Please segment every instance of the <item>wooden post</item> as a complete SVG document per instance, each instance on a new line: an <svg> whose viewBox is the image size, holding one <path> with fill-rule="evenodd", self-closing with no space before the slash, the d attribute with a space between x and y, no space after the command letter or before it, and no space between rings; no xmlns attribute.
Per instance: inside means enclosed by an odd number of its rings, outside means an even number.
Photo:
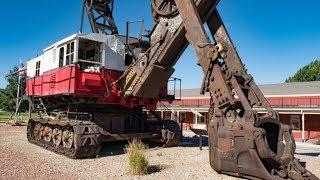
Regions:
<svg viewBox="0 0 320 180"><path fill-rule="evenodd" d="M302 120L302 135L301 139L302 137L302 142L305 142L305 115L303 111L304 110L301 110Z"/></svg>
<svg viewBox="0 0 320 180"><path fill-rule="evenodd" d="M195 123L197 129L198 121L198 116L199 115L195 114Z"/></svg>
<svg viewBox="0 0 320 180"><path fill-rule="evenodd" d="M161 111L161 119L165 118L164 117L164 113L162 109Z"/></svg>
<svg viewBox="0 0 320 180"><path fill-rule="evenodd" d="M202 152L202 133L200 133L199 136L199 147Z"/></svg>
<svg viewBox="0 0 320 180"><path fill-rule="evenodd" d="M16 124L18 121L18 114L20 103L20 96L21 80L21 76L19 72L18 74L18 82L16 101L16 107L14 121L13 123Z"/></svg>

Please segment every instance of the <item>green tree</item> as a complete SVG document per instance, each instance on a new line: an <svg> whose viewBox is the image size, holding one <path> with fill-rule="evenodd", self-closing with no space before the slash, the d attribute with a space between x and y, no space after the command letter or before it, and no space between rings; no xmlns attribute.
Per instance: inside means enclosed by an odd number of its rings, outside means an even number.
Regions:
<svg viewBox="0 0 320 180"><path fill-rule="evenodd" d="M316 60L301 68L292 76L286 79L286 82L301 82L316 81L320 81L320 60Z"/></svg>
<svg viewBox="0 0 320 180"><path fill-rule="evenodd" d="M18 74L15 74L6 78L7 82L7 86L4 90L0 91L0 108L5 111L11 112L15 112L16 100L18 85ZM20 111L24 112L25 111L28 109L27 102L22 102L21 106L20 107ZM21 94L25 94L25 82L22 82L21 91L22 91ZM15 66L10 70L10 74L11 73L18 71L19 67Z"/></svg>

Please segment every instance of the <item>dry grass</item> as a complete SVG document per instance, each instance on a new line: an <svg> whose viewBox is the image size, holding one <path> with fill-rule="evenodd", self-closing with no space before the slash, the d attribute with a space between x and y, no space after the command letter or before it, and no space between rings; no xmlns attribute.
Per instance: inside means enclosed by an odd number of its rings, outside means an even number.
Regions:
<svg viewBox="0 0 320 180"><path fill-rule="evenodd" d="M10 113L12 112L2 112L4 111L0 112L0 122L5 122L5 123L10 121L13 120L14 116L14 112ZM25 113L21 113L19 117L19 120L17 121L22 122L27 122L29 119L29 115L26 111ZM32 117L37 117L37 114L36 113L32 113Z"/></svg>
<svg viewBox="0 0 320 180"><path fill-rule="evenodd" d="M146 157L145 152L148 147L139 139L136 139L136 138L131 141L130 140L127 146L126 144L125 151L129 157L129 173L135 175L143 175L148 174L149 163Z"/></svg>

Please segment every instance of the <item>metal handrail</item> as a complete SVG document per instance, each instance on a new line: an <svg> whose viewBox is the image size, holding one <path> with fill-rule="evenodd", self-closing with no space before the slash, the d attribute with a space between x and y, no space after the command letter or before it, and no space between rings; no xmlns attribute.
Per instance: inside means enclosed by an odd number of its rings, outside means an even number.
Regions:
<svg viewBox="0 0 320 180"><path fill-rule="evenodd" d="M81 62L95 64L102 65L102 63L100 62L90 61L88 60L78 59L78 62Z"/></svg>

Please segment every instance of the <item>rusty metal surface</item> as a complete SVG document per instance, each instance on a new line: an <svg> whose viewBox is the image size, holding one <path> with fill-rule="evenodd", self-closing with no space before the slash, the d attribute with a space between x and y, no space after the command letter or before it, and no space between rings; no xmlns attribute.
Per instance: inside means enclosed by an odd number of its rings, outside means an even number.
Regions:
<svg viewBox="0 0 320 180"><path fill-rule="evenodd" d="M162 119L161 124L163 127L161 131L162 138L161 140L163 144L163 147L171 147L176 146L180 143L181 137L181 131L178 123L174 121L170 120L163 120Z"/></svg>
<svg viewBox="0 0 320 180"><path fill-rule="evenodd" d="M68 157L77 159L88 158L96 157L100 152L100 134L99 127L95 124L89 121L75 121L66 119L62 121L53 120L49 118L47 119L39 118L41 119L30 119L28 123L27 133L27 137L28 141L32 143L47 149L54 152L58 154L64 155ZM55 135L52 132L52 139L46 141L47 132L44 131L45 128L57 129L61 129L60 134ZM72 131L72 134L67 133Z"/></svg>
<svg viewBox="0 0 320 180"><path fill-rule="evenodd" d="M158 14L156 9L153 9L153 14L156 23L153 28L153 30L150 34L150 48L143 54L139 57L138 61L134 63L127 69L123 78L123 90L127 97L132 95L140 97L158 97L158 90L165 85L168 79L168 76L171 76L174 71L173 67L181 55L189 44L185 35L186 32L179 14L173 13L171 16ZM200 13L201 18L206 19L213 9L207 8L215 6L220 1L216 0L194 0ZM160 75L156 73L155 69L162 69L164 75ZM165 4L167 5L176 6L174 2Z"/></svg>
<svg viewBox="0 0 320 180"><path fill-rule="evenodd" d="M218 172L249 178L276 179L317 179L314 175L307 171L294 156L295 143L291 133L291 127L281 124L277 112L273 111L254 81L251 75L247 73L237 53L217 11L214 11L207 20L209 28L215 41L211 43L203 26L203 22L193 1L187 0L175 0L185 28L187 32L186 37L196 50L200 65L206 75L203 84L203 91L210 91L212 104L211 108L213 112L209 118L208 123L208 127L210 155L210 164ZM257 106L266 109L267 113L263 116L259 116L257 112L253 110L253 106ZM239 100L236 100L235 95L239 96Z"/></svg>
<svg viewBox="0 0 320 180"><path fill-rule="evenodd" d="M295 143L291 133L291 127L281 124L278 113L273 110L255 83L251 75L247 72L216 9L219 1L205 0L152 0L153 16L156 24L150 35L150 47L125 73L124 89L126 96L154 97L158 94L156 90L160 88L172 73L174 65L188 44L192 45L197 55L198 63L205 74L201 93L210 92L211 98L210 116L207 122L209 139L210 161L211 167L218 172L253 179L257 178L264 179L318 179L305 169L298 160L294 158ZM266 109L267 114L261 116L253 110L253 106ZM209 28L210 34L208 34L203 25L206 21ZM215 42L210 41L210 35ZM161 73L156 69L163 69Z"/></svg>
<svg viewBox="0 0 320 180"><path fill-rule="evenodd" d="M136 138L146 139L153 142L157 142L166 147L176 146L180 143L181 137L181 130L177 122L170 120L162 120L156 119L152 120L143 115L142 108L130 109L108 106L104 106L104 108L90 113L87 112L81 107L74 112L68 111L54 112L55 116L44 118L30 119L28 123L27 134L28 141L42 147L59 154L75 159L90 158L96 157L100 152L101 142L116 141L124 141ZM140 126L134 126L127 124L130 120L135 121L135 124Z"/></svg>

